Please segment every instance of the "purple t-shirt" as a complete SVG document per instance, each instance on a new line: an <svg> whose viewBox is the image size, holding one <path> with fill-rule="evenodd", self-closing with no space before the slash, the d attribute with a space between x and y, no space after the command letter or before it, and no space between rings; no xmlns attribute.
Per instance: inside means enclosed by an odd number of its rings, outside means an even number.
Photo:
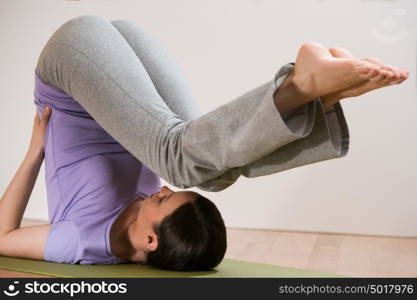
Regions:
<svg viewBox="0 0 417 300"><path fill-rule="evenodd" d="M109 234L111 227L117 217L128 204L139 197L146 197L158 191L161 186L160 178L132 155L103 129L86 111L81 105L70 96L62 91L46 84L35 74L34 102L35 102L39 116L46 104L52 108L52 113L48 123L45 140L45 175L47 191L49 221L52 225L48 235L44 253L44 260L54 262L88 264L114 264L126 262L111 254Z"/></svg>

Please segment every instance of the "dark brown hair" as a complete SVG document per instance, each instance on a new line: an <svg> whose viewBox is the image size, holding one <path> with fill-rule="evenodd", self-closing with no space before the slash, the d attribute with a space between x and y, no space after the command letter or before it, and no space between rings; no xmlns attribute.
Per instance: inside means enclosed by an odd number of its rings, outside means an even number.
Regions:
<svg viewBox="0 0 417 300"><path fill-rule="evenodd" d="M210 270L217 266L223 259L227 248L226 229L222 216L214 203L202 195L198 195L197 198L180 206L171 214L167 216L158 224L154 225L154 230L158 237L159 243L157 249L148 253L146 263L161 269L184 271Z"/></svg>

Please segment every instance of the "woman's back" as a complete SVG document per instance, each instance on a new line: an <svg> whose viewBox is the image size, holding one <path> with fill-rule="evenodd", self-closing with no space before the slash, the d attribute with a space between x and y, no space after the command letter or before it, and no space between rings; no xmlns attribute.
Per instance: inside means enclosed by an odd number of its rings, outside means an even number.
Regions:
<svg viewBox="0 0 417 300"><path fill-rule="evenodd" d="M109 234L111 226L124 207L138 197L145 197L158 191L161 185L160 178L140 162L106 132L75 100L65 93L51 86L47 85L35 74L35 104L39 107L46 105L51 106L53 111L48 124L45 141L45 174L47 187L49 220L52 225L45 248L45 260L70 263L93 264L98 263L102 264L123 262L111 254L109 243Z"/></svg>

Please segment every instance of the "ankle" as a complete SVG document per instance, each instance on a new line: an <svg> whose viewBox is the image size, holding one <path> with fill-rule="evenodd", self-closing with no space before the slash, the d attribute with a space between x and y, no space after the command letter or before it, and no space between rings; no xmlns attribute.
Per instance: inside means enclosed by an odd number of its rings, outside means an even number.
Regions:
<svg viewBox="0 0 417 300"><path fill-rule="evenodd" d="M281 115L282 115L289 111L299 107L315 99L314 97L305 93L297 80L294 79L294 69L288 73L278 89L273 96L275 105Z"/></svg>
<svg viewBox="0 0 417 300"><path fill-rule="evenodd" d="M292 83L294 86L299 92L302 96L303 94L306 99L314 99L320 96L316 92L315 94L314 80L313 76L310 74L297 74L292 77Z"/></svg>

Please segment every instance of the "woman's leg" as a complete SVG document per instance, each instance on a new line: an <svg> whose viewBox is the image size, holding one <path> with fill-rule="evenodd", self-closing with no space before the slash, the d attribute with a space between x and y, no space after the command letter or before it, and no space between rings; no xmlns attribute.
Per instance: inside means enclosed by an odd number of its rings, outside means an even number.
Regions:
<svg viewBox="0 0 417 300"><path fill-rule="evenodd" d="M197 101L194 97L182 71L175 59L158 39L152 36L136 23L128 20L114 20L110 22L122 35L129 44L141 62L148 73L159 94L168 106L178 117L184 121L188 121L200 117L202 113Z"/></svg>
<svg viewBox="0 0 417 300"><path fill-rule="evenodd" d="M196 119L183 121L169 108L158 92L147 71L128 43L116 28L104 18L91 15L86 15L69 20L53 34L42 51L35 71L43 81L63 91L78 101L101 126L132 154L154 172L173 185L183 188L191 187L215 178L231 168L245 165L266 155L278 148L307 135L293 132L288 128L276 109L272 96L282 81L276 85L275 78L216 109ZM279 71L275 77L281 76Z"/></svg>
<svg viewBox="0 0 417 300"><path fill-rule="evenodd" d="M115 20L110 22L123 36L129 44L144 66L153 82L158 92L171 110L179 116L182 120L186 121L200 117L202 114L196 99L192 95L191 91L180 68L174 58L169 53L163 44L157 39L149 34L136 23L128 20ZM295 143L308 139L311 135L309 137L296 141L276 150L270 154L245 166L229 169L218 177L196 186L207 191L218 191L226 188L236 181L241 175L254 177L263 176L266 168L268 168L269 174L276 173L284 169L284 158L287 158L286 164L294 163L294 167L302 163L306 164L310 162L308 154L306 158L300 159L300 156L307 153L301 150L308 149L309 146L295 147ZM314 119L315 114L313 101L283 117L287 125L294 131L300 128L313 127L313 120L310 125L304 123ZM292 70L293 66L288 66L286 73ZM291 116L298 112L299 117ZM292 152L296 152L296 154L289 155Z"/></svg>

